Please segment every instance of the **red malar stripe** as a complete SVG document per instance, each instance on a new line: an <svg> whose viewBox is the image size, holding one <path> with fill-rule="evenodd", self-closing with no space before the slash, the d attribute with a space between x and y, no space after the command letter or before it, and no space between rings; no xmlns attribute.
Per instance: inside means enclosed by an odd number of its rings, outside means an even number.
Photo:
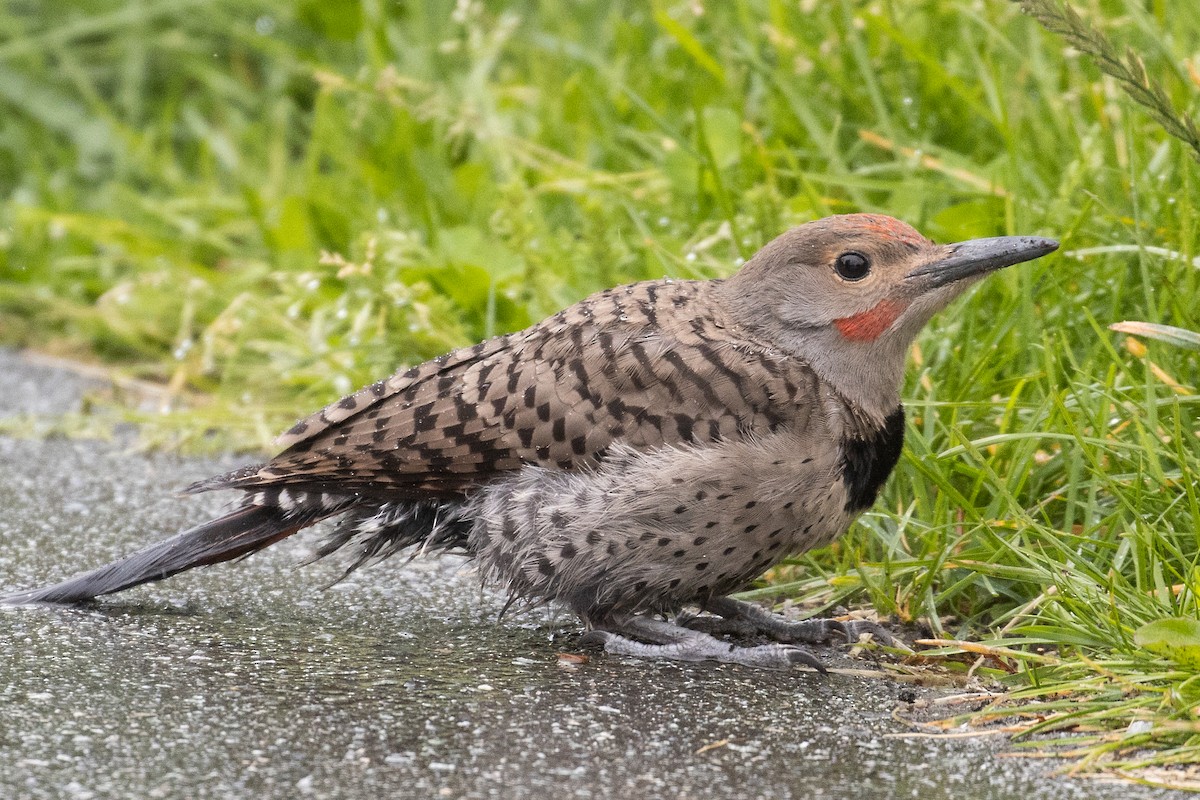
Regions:
<svg viewBox="0 0 1200 800"><path fill-rule="evenodd" d="M869 310L847 317L834 320L834 325L847 340L868 342L874 340L892 325L908 305L891 299L885 299Z"/></svg>

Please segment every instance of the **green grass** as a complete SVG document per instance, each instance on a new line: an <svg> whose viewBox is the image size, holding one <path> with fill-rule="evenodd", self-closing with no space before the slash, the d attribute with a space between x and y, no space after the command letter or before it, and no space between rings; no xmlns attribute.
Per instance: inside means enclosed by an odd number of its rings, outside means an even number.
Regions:
<svg viewBox="0 0 1200 800"><path fill-rule="evenodd" d="M940 241L1019 232L1060 237L1061 253L998 275L938 318L920 340L905 392L911 409L906 454L876 509L838 545L807 557L786 590L812 604L868 603L903 620L927 620L937 636L1008 647L980 667L1013 688L996 713L1039 716L1022 729L1027 740L1069 754L1078 767L1182 784L1188 771L1159 766L1200 762L1200 691L1191 671L1134 643L1134 631L1156 618L1197 615L1200 447L1199 354L1168 342L1131 340L1106 326L1126 319L1200 330L1200 171L1189 148L1172 138L1089 60L1005 1L799 2L452 3L16 0L0 11L0 342L102 363L123 376L162 383L174 413L125 410L159 444L259 449L301 413L403 366L495 333L522 327L599 288L645 278L725 275L786 226L831 213L865 210L896 214ZM1134 48L1177 109L1198 109L1200 22L1192 0L1080 0L1075 7L1122 48Z"/></svg>

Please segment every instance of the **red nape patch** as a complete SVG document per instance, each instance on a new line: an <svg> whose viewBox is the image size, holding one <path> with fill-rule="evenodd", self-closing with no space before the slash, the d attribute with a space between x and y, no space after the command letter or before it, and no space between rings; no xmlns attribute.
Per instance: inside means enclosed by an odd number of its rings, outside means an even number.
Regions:
<svg viewBox="0 0 1200 800"><path fill-rule="evenodd" d="M869 310L847 317L836 319L833 323L844 337L849 340L866 342L873 341L892 325L906 308L907 304L888 299L881 302Z"/></svg>

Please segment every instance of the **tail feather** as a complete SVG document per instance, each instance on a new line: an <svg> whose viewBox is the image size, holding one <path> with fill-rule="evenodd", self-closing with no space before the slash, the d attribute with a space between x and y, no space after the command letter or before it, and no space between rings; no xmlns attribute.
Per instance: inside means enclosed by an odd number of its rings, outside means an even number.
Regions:
<svg viewBox="0 0 1200 800"><path fill-rule="evenodd" d="M11 594L0 598L0 604L15 605L34 603L76 603L146 583L160 580L189 569L218 563L254 553L329 515L332 509L316 507L286 511L272 506L246 505L220 518L197 526L110 564L47 587Z"/></svg>

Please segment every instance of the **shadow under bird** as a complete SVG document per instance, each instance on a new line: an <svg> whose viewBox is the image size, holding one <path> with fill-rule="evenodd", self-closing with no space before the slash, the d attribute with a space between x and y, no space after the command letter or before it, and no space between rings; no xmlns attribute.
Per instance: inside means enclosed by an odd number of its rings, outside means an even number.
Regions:
<svg viewBox="0 0 1200 800"><path fill-rule="evenodd" d="M529 328L451 352L362 389L300 422L281 437L282 451L274 459L195 484L187 491L238 490L241 504L226 515L103 567L48 587L9 595L3 603L75 603L258 551L320 520L340 518L318 555L352 549L351 569L405 551L459 549L473 556L483 577L525 603L557 601L579 614L590 641L613 653L684 660L714 660L766 667L822 663L800 645L858 633L854 625L823 619L790 621L730 596L785 557L832 541L872 504L901 453L905 419L899 396L908 346L935 313L988 273L1053 252L1058 242L1038 237L999 237L939 246L890 216L853 214L812 221L778 236L727 280L643 282L599 292ZM771 643L735 647L719 633L756 631Z"/></svg>

